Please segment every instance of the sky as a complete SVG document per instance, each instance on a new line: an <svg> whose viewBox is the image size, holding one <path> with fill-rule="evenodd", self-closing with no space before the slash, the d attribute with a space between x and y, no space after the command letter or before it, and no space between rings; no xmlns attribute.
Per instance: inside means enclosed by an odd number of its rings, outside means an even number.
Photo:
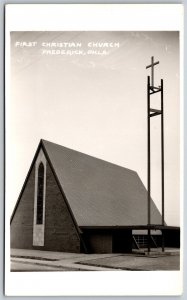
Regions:
<svg viewBox="0 0 187 300"><path fill-rule="evenodd" d="M147 76L151 74L145 67L150 64L152 55L160 62L155 68L155 86L160 85L160 78L164 79L164 116L165 138L165 220L168 225L179 225L180 221L180 109L179 54L179 32L101 32L83 32L11 32L10 89L10 96L7 100L6 107L6 161L7 199L11 215L40 140L42 138L136 171L147 188ZM151 119L151 157L152 169L151 196L161 211L160 116ZM159 94L155 94L151 100L153 108L159 108L160 103ZM72 49L82 53L71 53ZM59 54L59 50L65 51Z"/></svg>

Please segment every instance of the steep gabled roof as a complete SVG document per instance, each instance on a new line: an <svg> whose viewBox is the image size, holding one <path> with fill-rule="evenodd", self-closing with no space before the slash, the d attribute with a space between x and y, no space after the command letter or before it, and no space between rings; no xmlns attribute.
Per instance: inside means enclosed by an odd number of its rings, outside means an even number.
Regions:
<svg viewBox="0 0 187 300"><path fill-rule="evenodd" d="M147 225L147 192L137 173L136 172L105 161L44 140L42 140L42 144L68 202L78 226L122 226ZM151 199L151 224L161 224L161 217L160 213Z"/></svg>

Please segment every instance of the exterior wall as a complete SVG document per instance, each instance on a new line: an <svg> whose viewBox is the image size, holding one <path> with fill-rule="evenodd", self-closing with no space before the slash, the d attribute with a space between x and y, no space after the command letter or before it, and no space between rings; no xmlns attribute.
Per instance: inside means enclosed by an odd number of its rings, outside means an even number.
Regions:
<svg viewBox="0 0 187 300"><path fill-rule="evenodd" d="M112 253L112 233L103 231L105 232L99 231L101 232L93 231L92 232L86 233L84 236L85 243L89 253Z"/></svg>
<svg viewBox="0 0 187 300"><path fill-rule="evenodd" d="M33 230L33 245L36 246L44 246L44 240L45 220L45 206L46 182L46 159L42 149L40 149L40 151L36 160L35 165L35 183L34 202L34 211ZM38 182L38 170L40 163L42 163L44 167L44 176L43 195L43 215L42 220L43 220L42 224L37 224L37 206Z"/></svg>
<svg viewBox="0 0 187 300"><path fill-rule="evenodd" d="M97 229L92 229L90 230L85 230L83 235L85 243L89 253L131 253L132 251L132 230L121 230L109 229L111 230L103 229L95 230Z"/></svg>
<svg viewBox="0 0 187 300"><path fill-rule="evenodd" d="M24 190L20 201L11 223L11 230L10 234L11 242L11 248L13 248L32 249L33 237L33 227L34 205L34 196L35 176L35 170L34 166L30 174L29 179L26 186Z"/></svg>
<svg viewBox="0 0 187 300"><path fill-rule="evenodd" d="M80 240L76 229L72 219L62 195L48 163L47 162L46 175L46 188L45 211L44 245L45 246L33 246L33 233L34 211L35 176L35 165L31 172L24 190L20 201L11 223L11 248L34 249L57 251L70 252L80 252Z"/></svg>
<svg viewBox="0 0 187 300"><path fill-rule="evenodd" d="M45 246L40 248L47 250L59 251L70 252L80 252L80 242L78 234L72 219L62 195L59 189L50 167L47 162L46 183L46 196L45 219Z"/></svg>

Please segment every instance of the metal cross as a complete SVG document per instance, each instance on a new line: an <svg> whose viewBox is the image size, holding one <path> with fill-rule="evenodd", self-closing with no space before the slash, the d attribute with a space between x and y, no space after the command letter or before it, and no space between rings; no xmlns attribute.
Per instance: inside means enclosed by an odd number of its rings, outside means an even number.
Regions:
<svg viewBox="0 0 187 300"><path fill-rule="evenodd" d="M154 87L154 66L160 63L158 62L160 61L154 62L154 56L152 56L151 59L151 64L147 66L146 65L146 69L151 68L151 85L153 89Z"/></svg>

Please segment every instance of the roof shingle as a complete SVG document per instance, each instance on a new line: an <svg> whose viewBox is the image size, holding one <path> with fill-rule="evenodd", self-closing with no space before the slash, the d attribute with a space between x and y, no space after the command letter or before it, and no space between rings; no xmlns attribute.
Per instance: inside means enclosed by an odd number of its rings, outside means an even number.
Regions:
<svg viewBox="0 0 187 300"><path fill-rule="evenodd" d="M91 156L67 148L44 140L41 141L48 155L75 218L78 226L122 226L147 225L147 192L137 173L133 171ZM153 201L151 199L151 224L161 224L161 215Z"/></svg>

